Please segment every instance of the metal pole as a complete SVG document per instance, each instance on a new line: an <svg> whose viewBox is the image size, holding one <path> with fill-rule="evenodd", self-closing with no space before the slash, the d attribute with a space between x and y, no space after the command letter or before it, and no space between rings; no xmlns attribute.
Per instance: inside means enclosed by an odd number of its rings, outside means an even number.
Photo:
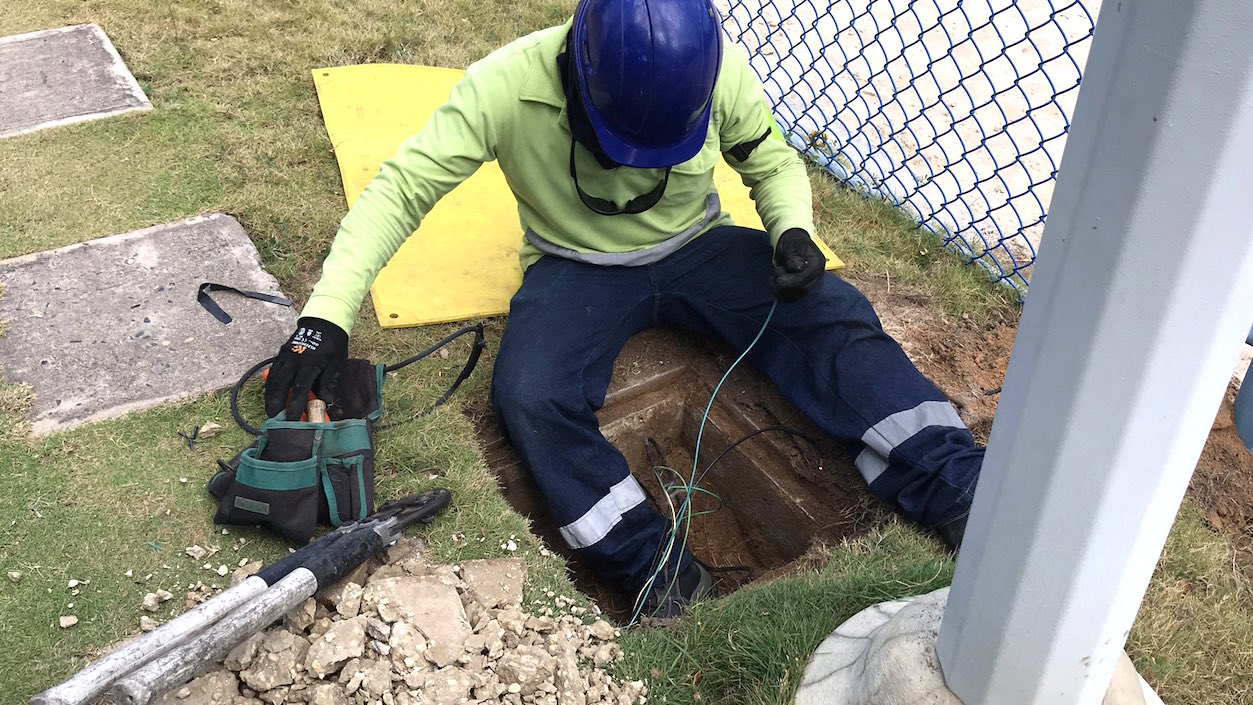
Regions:
<svg viewBox="0 0 1253 705"><path fill-rule="evenodd" d="M1048 222L937 646L947 685L967 705L1095 705L1105 692L1219 404L1253 312L1253 219L1253 3L1244 0L1104 0Z"/></svg>

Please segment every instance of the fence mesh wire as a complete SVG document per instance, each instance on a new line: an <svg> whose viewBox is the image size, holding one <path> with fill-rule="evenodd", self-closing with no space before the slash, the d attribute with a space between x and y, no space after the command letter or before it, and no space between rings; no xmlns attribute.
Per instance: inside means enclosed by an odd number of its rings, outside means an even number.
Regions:
<svg viewBox="0 0 1253 705"><path fill-rule="evenodd" d="M1042 231L1100 0L717 0L729 36L745 48L772 101L775 115L794 146L846 183L903 208L969 262L982 264L994 278L1024 293Z"/></svg>

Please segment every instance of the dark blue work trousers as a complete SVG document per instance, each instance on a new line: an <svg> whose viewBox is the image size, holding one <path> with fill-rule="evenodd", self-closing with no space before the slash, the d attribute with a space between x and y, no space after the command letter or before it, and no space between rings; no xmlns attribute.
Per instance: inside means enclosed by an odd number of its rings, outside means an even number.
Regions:
<svg viewBox="0 0 1253 705"><path fill-rule="evenodd" d="M655 326L675 326L719 337L737 351L746 348L760 329L774 299L770 287L772 247L764 231L719 226L655 264L632 267L592 265L547 255L529 268L511 306L494 373L491 398L507 436L540 489L568 545L603 578L632 593L647 580L670 523L651 508L621 453L601 435L596 414L604 403L615 360L629 337ZM895 340L885 333L868 300L850 284L829 272L818 287L796 303L780 304L747 361L768 376L786 398L833 438L855 444L856 464L873 493L925 528L939 527L968 513L983 454L945 396L915 368Z"/></svg>

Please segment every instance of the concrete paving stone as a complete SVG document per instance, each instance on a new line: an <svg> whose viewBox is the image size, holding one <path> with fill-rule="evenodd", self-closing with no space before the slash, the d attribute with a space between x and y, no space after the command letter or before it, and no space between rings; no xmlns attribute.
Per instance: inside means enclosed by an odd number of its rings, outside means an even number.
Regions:
<svg viewBox="0 0 1253 705"><path fill-rule="evenodd" d="M255 246L234 217L212 214L47 251L0 261L0 317L9 327L0 340L0 373L5 383L29 383L34 389L33 431L41 434L228 387L251 365L272 355L295 327L296 311L292 308L247 298L231 292L213 292L212 297L234 320L223 325L197 302L197 291L202 282L224 283L244 290L281 295L276 280L261 267Z"/></svg>
<svg viewBox="0 0 1253 705"><path fill-rule="evenodd" d="M84 24L0 38L0 139L52 127L102 118L130 112L151 110L151 104L101 27L94 24Z"/></svg>

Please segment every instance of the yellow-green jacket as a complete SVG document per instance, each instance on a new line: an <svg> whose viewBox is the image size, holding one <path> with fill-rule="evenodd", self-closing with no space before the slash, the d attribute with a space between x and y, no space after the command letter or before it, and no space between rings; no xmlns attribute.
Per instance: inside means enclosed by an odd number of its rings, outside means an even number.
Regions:
<svg viewBox="0 0 1253 705"><path fill-rule="evenodd" d="M490 160L497 160L517 200L525 240L520 251L523 270L546 253L602 264L640 265L655 261L712 228L732 222L720 206L713 182L713 168L722 155L741 175L773 240L790 227L813 233L811 193L803 163L777 132L760 83L739 48L727 42L714 100L706 144L694 158L674 167L662 201L644 213L606 216L593 212L580 201L569 173L570 130L556 57L564 48L570 22L520 38L470 66L447 103L437 109L423 130L403 143L396 157L386 162L342 222L323 267L323 273L301 315L328 319L348 332L373 279L440 198ZM581 144L576 151L580 186L591 195L623 203L652 189L660 181L664 169L602 168ZM759 142L744 160L736 159L736 147L753 144L769 131L772 137Z"/></svg>

